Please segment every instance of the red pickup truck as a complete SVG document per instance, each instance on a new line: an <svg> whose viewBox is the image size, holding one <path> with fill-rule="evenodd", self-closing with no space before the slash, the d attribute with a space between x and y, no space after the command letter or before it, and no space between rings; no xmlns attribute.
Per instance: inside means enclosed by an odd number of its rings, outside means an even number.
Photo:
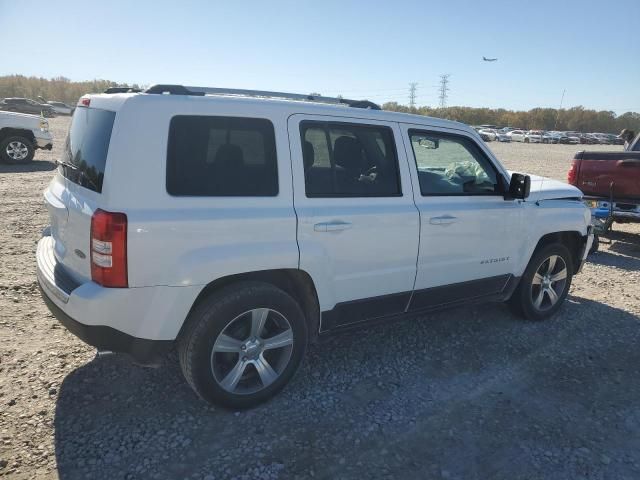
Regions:
<svg viewBox="0 0 640 480"><path fill-rule="evenodd" d="M594 209L610 211L615 222L640 222L640 134L625 151L598 152L594 151L579 151L575 156L567 177L569 183L579 188L584 194L586 200L591 202Z"/></svg>

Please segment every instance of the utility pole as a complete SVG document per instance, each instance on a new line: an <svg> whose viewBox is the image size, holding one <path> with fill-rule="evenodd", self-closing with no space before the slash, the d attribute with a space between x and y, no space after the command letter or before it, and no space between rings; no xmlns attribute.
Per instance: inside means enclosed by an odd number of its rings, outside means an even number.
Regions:
<svg viewBox="0 0 640 480"><path fill-rule="evenodd" d="M557 112L554 128L556 131L559 118L560 112L562 108L563 101L566 91L566 89L563 89L563 91L559 108Z"/></svg>
<svg viewBox="0 0 640 480"><path fill-rule="evenodd" d="M410 84L409 82L409 105L411 109L415 109L416 95L417 85L419 85L415 82L411 82Z"/></svg>
<svg viewBox="0 0 640 480"><path fill-rule="evenodd" d="M440 76L439 99L439 104L440 108L446 108L449 86L448 88L450 74L444 74Z"/></svg>

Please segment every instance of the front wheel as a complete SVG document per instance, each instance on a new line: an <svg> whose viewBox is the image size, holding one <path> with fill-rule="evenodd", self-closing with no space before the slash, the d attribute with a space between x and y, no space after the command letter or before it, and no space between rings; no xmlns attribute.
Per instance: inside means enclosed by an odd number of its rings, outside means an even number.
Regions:
<svg viewBox="0 0 640 480"><path fill-rule="evenodd" d="M519 315L531 320L543 320L552 316L558 311L568 294L573 274L573 264L569 250L563 244L550 244L535 253L529 263L516 290L509 301L512 310Z"/></svg>
<svg viewBox="0 0 640 480"><path fill-rule="evenodd" d="M19 136L11 136L0 141L0 160L12 164L22 164L30 162L34 158L35 150L33 144L26 138Z"/></svg>
<svg viewBox="0 0 640 480"><path fill-rule="evenodd" d="M246 282L229 286L212 295L199 304L189 316L186 327L178 343L179 360L186 380L198 395L208 402L235 409L249 408L268 400L282 389L294 375L302 360L307 344L307 329L304 314L295 300L284 291L272 285L258 282Z"/></svg>

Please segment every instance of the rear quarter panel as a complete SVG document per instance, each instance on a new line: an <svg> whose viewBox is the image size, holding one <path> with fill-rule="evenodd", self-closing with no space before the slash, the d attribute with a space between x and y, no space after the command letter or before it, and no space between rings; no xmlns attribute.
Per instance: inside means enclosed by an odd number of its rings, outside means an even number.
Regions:
<svg viewBox="0 0 640 480"><path fill-rule="evenodd" d="M206 99L179 96L160 99L154 96L136 96L127 101L118 113L105 176L109 179L103 191L108 210L126 212L128 219L128 269L129 283L131 287L164 285L171 286L204 285L225 275L276 268L297 268L299 259L296 237L296 220L293 204L291 169L285 115L271 109L254 108L249 112L241 102L210 102ZM240 116L269 119L274 125L278 163L279 194L273 197L180 197L168 195L166 188L166 164L169 124L174 115L207 115Z"/></svg>

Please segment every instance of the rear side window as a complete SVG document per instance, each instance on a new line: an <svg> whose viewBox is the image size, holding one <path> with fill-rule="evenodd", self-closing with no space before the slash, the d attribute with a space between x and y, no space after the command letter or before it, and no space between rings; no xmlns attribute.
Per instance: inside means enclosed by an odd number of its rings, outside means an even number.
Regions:
<svg viewBox="0 0 640 480"><path fill-rule="evenodd" d="M69 132L65 144L61 160L60 170L63 175L71 181L96 192L100 193L102 190L104 174L110 139L115 118L115 112L100 109L79 107L75 110Z"/></svg>
<svg viewBox="0 0 640 480"><path fill-rule="evenodd" d="M269 120L263 119L210 116L174 116L171 121L169 132L166 185L169 194L177 196L276 196L278 192L277 162L274 129L273 125Z"/></svg>
<svg viewBox="0 0 640 480"><path fill-rule="evenodd" d="M300 125L305 175L305 187L307 197L380 197L401 195L398 165L392 130L388 127L334 122L303 121Z"/></svg>

